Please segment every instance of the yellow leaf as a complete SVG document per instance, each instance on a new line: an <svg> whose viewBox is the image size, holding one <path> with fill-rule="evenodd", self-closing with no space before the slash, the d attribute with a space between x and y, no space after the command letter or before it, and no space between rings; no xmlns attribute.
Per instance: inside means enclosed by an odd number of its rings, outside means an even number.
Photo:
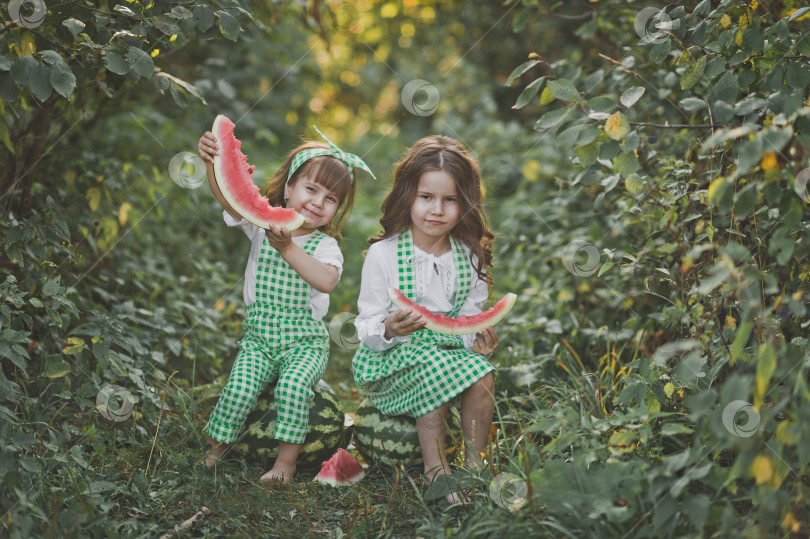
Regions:
<svg viewBox="0 0 810 539"><path fill-rule="evenodd" d="M535 160L528 160L523 164L522 169L522 173L525 178L531 182L533 182L539 179L540 169L540 163Z"/></svg>
<svg viewBox="0 0 810 539"><path fill-rule="evenodd" d="M176 41L177 37L177 35L175 34L171 36L169 41L172 42Z"/></svg>
<svg viewBox="0 0 810 539"><path fill-rule="evenodd" d="M540 100L540 105L545 105L553 101L555 98L551 93L548 87L546 86L541 93Z"/></svg>
<svg viewBox="0 0 810 539"><path fill-rule="evenodd" d="M674 393L675 388L674 384L670 383L667 383L664 387L664 391L667 397L667 398L671 398L673 393Z"/></svg>
<svg viewBox="0 0 810 539"><path fill-rule="evenodd" d="M100 220L101 222L98 233L98 237L96 241L99 249L106 250L112 246L119 230L118 222L111 217L106 217Z"/></svg>
<svg viewBox="0 0 810 539"><path fill-rule="evenodd" d="M132 204L128 202L124 202L119 209L119 214L118 216L120 225L125 226L127 222L128 218L128 211L132 208Z"/></svg>
<svg viewBox="0 0 810 539"><path fill-rule="evenodd" d="M725 29L729 28L731 24L731 20L729 16L725 14L721 17L720 21L721 27L722 25Z"/></svg>
<svg viewBox="0 0 810 539"><path fill-rule="evenodd" d="M792 512L788 511L781 523L782 529L790 532L797 533L800 531L801 527L799 523Z"/></svg>
<svg viewBox="0 0 810 539"><path fill-rule="evenodd" d="M732 316L727 314L725 322L726 327L737 328L737 323L736 319Z"/></svg>
<svg viewBox="0 0 810 539"><path fill-rule="evenodd" d="M83 349L85 345L85 341L78 337L69 337L66 342L66 345L62 348L62 353L69 355L75 354L79 352Z"/></svg>
<svg viewBox="0 0 810 539"><path fill-rule="evenodd" d="M788 421L782 421L776 429L775 436L778 441L786 445L795 445L801 441L800 433L796 428L799 427Z"/></svg>
<svg viewBox="0 0 810 539"><path fill-rule="evenodd" d="M618 141L628 134L630 130L630 126L622 112L616 111L608 118L605 124L605 133L612 139Z"/></svg>
<svg viewBox="0 0 810 539"><path fill-rule="evenodd" d="M755 482L759 485L767 482L771 480L773 476L773 466L770 458L764 455L758 455L749 467L749 475L755 478Z"/></svg>
<svg viewBox="0 0 810 539"><path fill-rule="evenodd" d="M96 188L89 188L86 193L86 197L88 201L89 206L92 212L96 211L99 205L101 197L101 191Z"/></svg>
<svg viewBox="0 0 810 539"><path fill-rule="evenodd" d="M762 408L764 397L768 391L768 386L776 367L776 353L771 343L767 342L760 347L758 355L756 374L756 384L753 404L755 408L760 409Z"/></svg>
<svg viewBox="0 0 810 539"><path fill-rule="evenodd" d="M745 14L741 15L738 22L741 30L742 30L748 27L752 21L752 17L747 11Z"/></svg>
<svg viewBox="0 0 810 539"><path fill-rule="evenodd" d="M150 52L150 56L153 58L159 55L160 51L157 47Z"/></svg>
<svg viewBox="0 0 810 539"><path fill-rule="evenodd" d="M761 166L764 171L768 171L779 167L777 157L775 152L768 152L763 154Z"/></svg>
<svg viewBox="0 0 810 539"><path fill-rule="evenodd" d="M218 299L215 303L214 308L216 311L222 311L225 305L222 299Z"/></svg>
<svg viewBox="0 0 810 539"><path fill-rule="evenodd" d="M724 184L725 180L724 176L719 176L712 181L708 189L708 199L710 203L713 202L719 188Z"/></svg>
<svg viewBox="0 0 810 539"><path fill-rule="evenodd" d="M739 30L736 35L734 40L737 45L741 47L742 45L742 30Z"/></svg>
<svg viewBox="0 0 810 539"><path fill-rule="evenodd" d="M21 47L20 56L28 56L34 54L36 51L36 47L34 35L30 32L25 32L22 37L21 42Z"/></svg>

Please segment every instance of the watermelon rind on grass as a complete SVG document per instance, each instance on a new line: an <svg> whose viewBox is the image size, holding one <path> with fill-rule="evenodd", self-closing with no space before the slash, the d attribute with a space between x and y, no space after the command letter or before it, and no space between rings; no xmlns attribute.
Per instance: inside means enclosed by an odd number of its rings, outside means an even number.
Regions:
<svg viewBox="0 0 810 539"><path fill-rule="evenodd" d="M345 417L344 408L334 392L322 379L313 387L314 397L310 404L308 432L297 461L297 469L302 470L318 470L323 462L328 460L341 448L345 448L348 444L344 422ZM267 387L260 396L254 409L249 415L239 439L231 447L232 455L237 458L244 458L248 463L257 464L266 469L270 468L278 454L278 441L272 436L276 418L276 408L273 396L275 384Z"/></svg>
<svg viewBox="0 0 810 539"><path fill-rule="evenodd" d="M407 416L390 416L382 414L374 405L367 397L360 404L355 414L355 421L353 435L353 445L367 462L374 462L385 468L410 468L423 466L423 459L414 418ZM452 464L462 446L462 436L460 415L456 406L451 408L448 415L445 443L447 460Z"/></svg>

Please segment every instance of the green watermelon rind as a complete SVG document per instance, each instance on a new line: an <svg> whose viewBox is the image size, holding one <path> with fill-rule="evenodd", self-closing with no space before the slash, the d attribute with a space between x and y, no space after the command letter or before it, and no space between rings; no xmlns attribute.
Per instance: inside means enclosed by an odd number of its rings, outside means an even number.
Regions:
<svg viewBox="0 0 810 539"><path fill-rule="evenodd" d="M345 448L348 444L344 424L344 409L333 390L321 379L313 389L315 396L310 405L310 411L308 432L298 458L296 467L300 470L318 470L323 462L329 460L339 448ZM231 450L237 458L244 458L247 462L260 465L268 469L278 454L278 441L273 438L273 430L275 422L275 407L272 397L275 384L267 388L260 396L254 409L249 415L242 432Z"/></svg>
<svg viewBox="0 0 810 539"><path fill-rule="evenodd" d="M365 399L358 407L353 433L353 444L367 461L374 462L387 468L410 468L424 465L414 418L407 416L387 416L380 413L369 399ZM447 460L453 463L461 446L462 436L460 414L456 408L451 408L448 417L447 433L445 440Z"/></svg>

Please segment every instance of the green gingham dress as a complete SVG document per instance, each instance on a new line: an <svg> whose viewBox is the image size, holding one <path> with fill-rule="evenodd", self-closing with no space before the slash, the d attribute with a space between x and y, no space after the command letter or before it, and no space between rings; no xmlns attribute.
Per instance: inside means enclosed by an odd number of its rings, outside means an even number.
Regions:
<svg viewBox="0 0 810 539"><path fill-rule="evenodd" d="M270 381L279 378L274 394L277 410L274 438L293 443L303 443L307 432L310 400L315 396L311 388L322 377L328 358L328 334L322 321L313 319L310 307L311 286L297 274L265 238L262 243L256 282L256 301L248 306L244 324L245 336L239 343L240 348L227 383L209 420L208 433L214 440L227 443L234 441L261 393ZM307 254L313 255L318 243L328 236L317 230L302 248Z"/></svg>
<svg viewBox="0 0 810 539"><path fill-rule="evenodd" d="M355 383L366 391L377 408L386 415L404 415L418 417L434 410L458 395L495 368L481 355L465 348L461 337L440 334L428 329L423 329L410 335L408 340L382 352L375 352L362 343L353 358L352 367ZM388 284L396 287L411 300L419 303L414 284L414 249L410 229L397 238L397 282ZM457 278L453 309L447 315L453 317L457 316L470 290L472 275L471 265L463 246L451 237ZM391 303L388 297L379 300Z"/></svg>

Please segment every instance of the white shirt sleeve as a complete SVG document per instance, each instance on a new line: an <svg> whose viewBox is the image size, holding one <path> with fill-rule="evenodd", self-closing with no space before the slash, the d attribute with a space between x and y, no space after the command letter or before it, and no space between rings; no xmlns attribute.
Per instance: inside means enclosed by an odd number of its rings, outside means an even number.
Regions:
<svg viewBox="0 0 810 539"><path fill-rule="evenodd" d="M383 322L389 315L398 309L388 297L387 288L391 286L396 286L396 267L397 261L395 249L395 243L383 240L372 245L368 251L363 265L360 292L358 298L358 307L359 313L354 322L360 340L373 351L381 352L391 348L399 343L410 341L410 336L396 336L389 340L384 338L385 328Z"/></svg>
<svg viewBox="0 0 810 539"><path fill-rule="evenodd" d="M335 238L327 236L320 241L313 254L313 257L320 262L334 266L339 270L338 279L342 274L344 258L337 242Z"/></svg>

